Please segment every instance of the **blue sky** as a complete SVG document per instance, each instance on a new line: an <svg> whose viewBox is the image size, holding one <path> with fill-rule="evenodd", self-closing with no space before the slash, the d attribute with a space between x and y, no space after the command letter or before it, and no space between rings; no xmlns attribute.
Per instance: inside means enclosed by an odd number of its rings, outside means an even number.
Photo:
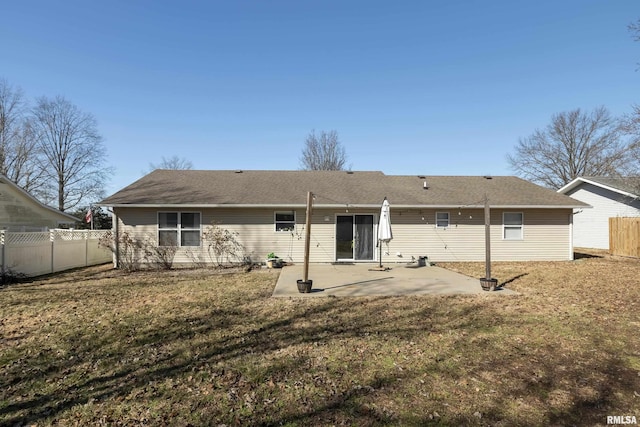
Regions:
<svg viewBox="0 0 640 427"><path fill-rule="evenodd" d="M24 90L28 98L62 95L82 109L95 115L109 155L107 162L117 171L107 188L109 195L139 178L151 163L175 155L192 161L196 169L297 169L305 138L311 130L337 130L353 170L381 170L388 174L471 175L511 175L505 157L520 139L547 125L552 114L577 108L592 109L603 104L615 115L627 114L640 100L640 43L633 40L626 26L640 17L640 4L637 0L487 1L264 1L65 1L61 2L21 0L2 4L0 77Z"/></svg>

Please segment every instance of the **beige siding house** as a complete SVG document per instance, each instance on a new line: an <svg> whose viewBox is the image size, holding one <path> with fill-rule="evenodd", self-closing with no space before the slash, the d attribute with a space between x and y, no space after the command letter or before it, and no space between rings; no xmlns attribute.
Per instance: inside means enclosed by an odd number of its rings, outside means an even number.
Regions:
<svg viewBox="0 0 640 427"><path fill-rule="evenodd" d="M583 203L515 177L439 176L396 176L375 172L315 171L184 171L156 170L101 202L114 211L114 232L161 245L177 244L178 248L173 259L175 265L211 261L207 241L203 236L213 223L236 234L246 258L261 263L271 251L289 262L303 262L304 254L306 196L309 191L314 195L311 229L310 262L322 263L343 262L378 262L380 254L376 234L380 209L384 196L390 201L393 240L382 246L382 263L409 262L426 255L431 261L482 261L485 256L484 198L486 194L491 210L491 244L493 260L569 260L573 257L572 234L573 209L588 206Z"/></svg>
<svg viewBox="0 0 640 427"><path fill-rule="evenodd" d="M0 175L0 229L10 231L22 232L25 231L45 231L49 229L58 228L63 225L69 226L75 224L78 220L74 217L43 204L3 175Z"/></svg>

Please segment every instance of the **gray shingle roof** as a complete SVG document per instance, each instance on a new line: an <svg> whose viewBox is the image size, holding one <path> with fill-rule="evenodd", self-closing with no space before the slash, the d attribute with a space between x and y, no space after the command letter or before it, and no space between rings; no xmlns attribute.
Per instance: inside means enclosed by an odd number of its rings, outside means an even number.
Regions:
<svg viewBox="0 0 640 427"><path fill-rule="evenodd" d="M640 186L640 177L582 177L583 179L609 187L616 189L620 191L640 196L639 192Z"/></svg>
<svg viewBox="0 0 640 427"><path fill-rule="evenodd" d="M379 206L385 196L395 206L445 207L481 206L486 192L492 206L581 207L588 205L516 177L506 176L495 176L490 179L480 176L410 176L386 175L378 171L266 171L250 170L246 171L220 170L156 170L107 198L99 204L107 206L181 205L200 206L240 205L245 206L305 206L307 192L312 191L315 196L314 206ZM428 190L422 187L426 180Z"/></svg>
<svg viewBox="0 0 640 427"><path fill-rule="evenodd" d="M41 202L28 192L8 178L4 175L0 173L0 184L5 184L14 189L18 192L24 195L24 197L30 201L33 205L38 207L57 217L59 222L63 223L72 224L79 221L79 219L65 212L62 212L56 209Z"/></svg>

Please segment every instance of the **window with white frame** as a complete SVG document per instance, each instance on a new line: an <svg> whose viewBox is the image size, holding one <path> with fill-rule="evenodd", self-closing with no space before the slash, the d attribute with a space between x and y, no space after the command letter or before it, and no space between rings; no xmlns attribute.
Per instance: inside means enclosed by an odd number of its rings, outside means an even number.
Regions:
<svg viewBox="0 0 640 427"><path fill-rule="evenodd" d="M158 242L159 246L200 246L201 224L199 212L158 212Z"/></svg>
<svg viewBox="0 0 640 427"><path fill-rule="evenodd" d="M289 232L294 230L296 222L295 219L295 211L283 211L279 212L275 212L275 232Z"/></svg>
<svg viewBox="0 0 640 427"><path fill-rule="evenodd" d="M503 239L508 240L523 240L523 213L513 212L503 212Z"/></svg>
<svg viewBox="0 0 640 427"><path fill-rule="evenodd" d="M436 212L436 227L439 228L444 228L449 227L450 220L449 213L450 212Z"/></svg>

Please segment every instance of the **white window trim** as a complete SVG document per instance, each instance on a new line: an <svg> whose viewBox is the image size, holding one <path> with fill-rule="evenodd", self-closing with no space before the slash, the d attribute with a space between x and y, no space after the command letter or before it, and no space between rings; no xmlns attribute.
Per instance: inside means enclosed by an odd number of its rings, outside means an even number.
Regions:
<svg viewBox="0 0 640 427"><path fill-rule="evenodd" d="M450 224L450 212L446 211L437 211L435 215L435 222L436 228L449 228ZM447 216L447 224L444 226L438 224L438 215L441 214L446 214Z"/></svg>
<svg viewBox="0 0 640 427"><path fill-rule="evenodd" d="M524 212L508 212L504 211L502 215L502 240L508 240L513 241L524 240ZM505 225L505 214L517 214L521 215L521 223L519 226L515 225ZM506 228L513 229L520 229L520 238L506 238Z"/></svg>
<svg viewBox="0 0 640 427"><path fill-rule="evenodd" d="M279 233L290 233L294 231L297 224L297 216L295 210L280 210L278 211L274 211L274 232ZM277 221L277 214L290 214L293 213L293 221ZM293 222L291 229L286 229L278 230L277 227L278 224L287 224Z"/></svg>
<svg viewBox="0 0 640 427"><path fill-rule="evenodd" d="M202 213L198 211L158 211L156 225L157 223L157 238L158 246L160 243L160 231L176 231L177 237L176 247L182 247L182 231L199 231L200 234L199 239L199 246L183 246L186 247L202 247ZM171 213L177 213L177 227L172 227L160 228L160 214L168 214ZM187 227L183 228L181 222L182 214L198 214L200 222L198 224L197 228L191 227Z"/></svg>

